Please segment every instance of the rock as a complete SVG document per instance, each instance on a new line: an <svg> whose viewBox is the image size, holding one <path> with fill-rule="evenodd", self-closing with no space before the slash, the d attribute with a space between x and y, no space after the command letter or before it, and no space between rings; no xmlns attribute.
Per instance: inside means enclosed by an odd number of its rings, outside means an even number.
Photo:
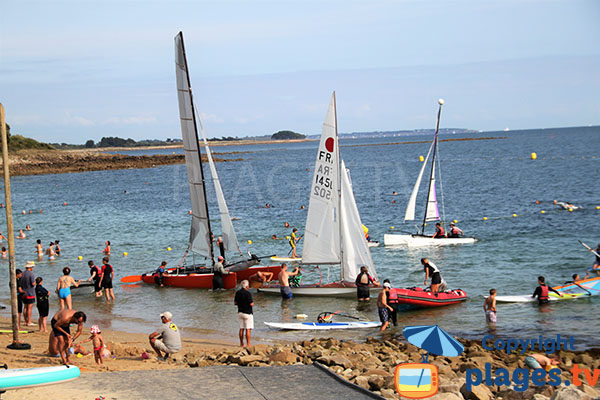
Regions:
<svg viewBox="0 0 600 400"><path fill-rule="evenodd" d="M582 391L586 394L590 396L595 399L600 398L600 392L596 389L591 387L586 384L583 384L581 388Z"/></svg>
<svg viewBox="0 0 600 400"><path fill-rule="evenodd" d="M459 393L461 387L460 383L458 383L450 381L451 382L445 383L440 383L439 386L438 391L442 393Z"/></svg>
<svg viewBox="0 0 600 400"><path fill-rule="evenodd" d="M370 387L370 390L375 391L381 390L385 385L385 381L383 377L379 375L371 375L368 380L368 383Z"/></svg>
<svg viewBox="0 0 600 400"><path fill-rule="evenodd" d="M263 362L264 364L265 359L263 356L259 355L248 355L240 357L240 360L239 365L249 365L250 363L259 362Z"/></svg>
<svg viewBox="0 0 600 400"><path fill-rule="evenodd" d="M388 376L391 376L392 374L387 371L380 369L374 369L366 371L361 375L369 376L372 375Z"/></svg>
<svg viewBox="0 0 600 400"><path fill-rule="evenodd" d="M369 381L369 377L365 376L358 376L355 381L354 383L357 385L366 389L368 389L370 388Z"/></svg>
<svg viewBox="0 0 600 400"><path fill-rule="evenodd" d="M219 363L226 363L227 359L229 358L229 354L224 353L217 355L216 361Z"/></svg>
<svg viewBox="0 0 600 400"><path fill-rule="evenodd" d="M567 387L556 391L550 400L589 400L592 398L583 392L573 387Z"/></svg>
<svg viewBox="0 0 600 400"><path fill-rule="evenodd" d="M573 360L573 363L577 364L581 364L584 366L589 367L593 365L594 359L589 355L585 353L580 353L582 354L578 354Z"/></svg>
<svg viewBox="0 0 600 400"><path fill-rule="evenodd" d="M464 398L468 400L489 400L495 398L489 388L483 384L476 386L472 386L472 391L469 392L466 387L466 383L461 386L460 391Z"/></svg>
<svg viewBox="0 0 600 400"><path fill-rule="evenodd" d="M471 362L464 362L458 366L458 368L462 374L463 373L468 369L472 369L477 368L479 367L475 364Z"/></svg>
<svg viewBox="0 0 600 400"><path fill-rule="evenodd" d="M522 392L519 392L511 388L507 390L503 390L499 393L499 397L502 397L503 400L512 400L531 399L535 393L535 389L530 387L526 390Z"/></svg>
<svg viewBox="0 0 600 400"><path fill-rule="evenodd" d="M326 340L323 347L329 349L335 346L335 347L339 346L339 340L332 338L330 338Z"/></svg>
<svg viewBox="0 0 600 400"><path fill-rule="evenodd" d="M469 357L469 362L474 363L482 369L483 369L486 363L493 363L495 360L489 355L485 355L483 356Z"/></svg>
<svg viewBox="0 0 600 400"><path fill-rule="evenodd" d="M289 351L279 350L280 351L276 351L269 356L269 361L274 362L280 362L285 364L289 364L297 362L297 356Z"/></svg>
<svg viewBox="0 0 600 400"><path fill-rule="evenodd" d="M549 400L549 397L547 397L541 394L533 394L535 395L531 398L534 400Z"/></svg>
<svg viewBox="0 0 600 400"><path fill-rule="evenodd" d="M329 366L334 365L338 365L343 367L344 369L349 368L353 366L352 362L343 356L341 355L335 355L333 356L323 356L318 358L317 360L318 362Z"/></svg>
<svg viewBox="0 0 600 400"><path fill-rule="evenodd" d="M381 396L387 399L396 399L400 398L398 396L393 389L382 389L381 392Z"/></svg>
<svg viewBox="0 0 600 400"><path fill-rule="evenodd" d="M309 357L313 358L311 359L316 359L323 356L324 353L323 352L321 349L317 349L315 350L310 350L308 353Z"/></svg>
<svg viewBox="0 0 600 400"><path fill-rule="evenodd" d="M445 392L441 393L437 392L439 393L427 399L430 400L462 400L465 398L459 392L455 393Z"/></svg>
<svg viewBox="0 0 600 400"><path fill-rule="evenodd" d="M270 352L270 346L265 344L257 344L251 346L247 348L248 353L251 354L257 354L261 353L266 354Z"/></svg>

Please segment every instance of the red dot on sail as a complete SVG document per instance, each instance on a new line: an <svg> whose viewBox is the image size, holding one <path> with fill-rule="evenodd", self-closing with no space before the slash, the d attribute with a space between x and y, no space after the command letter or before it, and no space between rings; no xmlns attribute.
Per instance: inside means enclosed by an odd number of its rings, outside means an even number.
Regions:
<svg viewBox="0 0 600 400"><path fill-rule="evenodd" d="M328 152L333 152L334 148L334 139L330 137L331 138L327 138L325 142L325 146Z"/></svg>

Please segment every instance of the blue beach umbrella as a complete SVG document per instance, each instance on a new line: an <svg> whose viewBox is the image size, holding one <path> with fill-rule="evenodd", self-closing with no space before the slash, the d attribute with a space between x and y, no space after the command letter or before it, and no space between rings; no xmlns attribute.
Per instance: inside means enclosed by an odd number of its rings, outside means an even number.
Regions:
<svg viewBox="0 0 600 400"><path fill-rule="evenodd" d="M410 343L430 353L450 357L457 356L463 352L464 346L437 325L431 326L408 326L403 329L403 335Z"/></svg>

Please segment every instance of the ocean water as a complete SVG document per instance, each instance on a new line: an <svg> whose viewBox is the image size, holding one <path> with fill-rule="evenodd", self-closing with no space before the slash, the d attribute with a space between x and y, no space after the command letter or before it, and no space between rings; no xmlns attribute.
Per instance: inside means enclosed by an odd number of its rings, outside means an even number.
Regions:
<svg viewBox="0 0 600 400"><path fill-rule="evenodd" d="M446 220L456 219L466 235L479 238L475 245L411 249L382 247L371 249L380 280L388 277L396 287L422 286L424 275L419 260L424 256L436 263L451 288L462 288L470 297L465 303L455 306L399 313L399 327L389 331L398 336L405 325L438 324L456 336L479 338L488 332L481 304L490 288L497 288L499 295L531 294L540 274L555 286L592 266L593 256L578 243L578 239L594 247L599 243L600 193L597 178L600 172L600 127L481 133L440 136L441 177ZM63 252L57 260L37 262L34 272L45 279L45 286L53 290L64 266L72 267L74 278L88 278L87 259L100 263L105 240L113 242L111 262L116 272L114 305L92 296L73 296L74 307L89 313L88 321L106 328L150 333L159 323L159 313L169 310L185 335L234 339L237 335L237 311L233 303L234 291L216 292L120 284L119 277L153 270L165 259L173 267L185 252L189 234L190 204L185 165L171 165L158 168L15 177L11 180L15 232L29 224L33 227L26 240L16 240L16 259L19 267L34 259L35 239L41 239L44 246L59 238ZM318 142L245 146L215 147L217 153L241 152L216 157L244 160L216 164L241 245L259 255L286 255L290 247L285 240L270 240L272 234L283 237L292 231L283 227L286 221L303 232L310 185ZM402 224L406 204L421 165L418 158L428 152L431 136L341 140L341 153L351 174L356 199L363 223L369 227L372 238L383 242L384 233L415 229L413 224ZM498 322L495 332L498 336L523 338L561 334L574 336L577 349L598 345L600 296L576 300L561 301L542 308L532 304L498 305ZM275 296L255 293L255 328L253 336L265 342L331 335L347 339L381 335L375 331L330 332L326 333L268 331L263 321L294 321L295 314L307 314L312 322L322 311L338 311L373 321L378 318L374 299L368 304L358 304L355 299L299 298L286 302ZM584 208L573 212L560 210L552 204L553 199L569 201ZM218 235L218 214L211 184L207 188L215 231ZM337 279L339 271L323 267L323 280ZM9 291L8 284L0 286L0 301L8 305ZM425 193L417 199L417 220L422 218ZM0 260L4 283L8 282L8 261ZM303 278L308 282L320 279L309 267ZM1 231L6 235L4 211L0 215ZM486 140L444 141L459 138L491 138ZM537 152L537 161L530 160L530 153ZM22 216L21 210L34 211ZM53 301L51 313L58 308Z"/></svg>

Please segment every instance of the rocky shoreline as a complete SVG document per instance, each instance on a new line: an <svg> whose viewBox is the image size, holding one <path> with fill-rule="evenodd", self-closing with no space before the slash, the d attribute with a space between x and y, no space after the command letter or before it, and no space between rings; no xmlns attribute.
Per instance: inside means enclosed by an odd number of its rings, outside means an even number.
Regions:
<svg viewBox="0 0 600 400"><path fill-rule="evenodd" d="M141 168L150 168L159 166L185 163L184 154L164 154L139 156L107 153L91 151L71 151L52 150L48 151L29 151L10 154L9 161L10 176L51 174L111 170ZM215 162L236 161L242 160L241 158L231 159L219 158L216 153L213 158ZM207 162L206 155L202 154L202 162Z"/></svg>
<svg viewBox="0 0 600 400"><path fill-rule="evenodd" d="M331 371L350 382L389 399L402 399L396 393L393 376L396 365L409 362L420 363L423 350L394 338L383 340L368 338L362 343L327 338L286 344L265 345L259 344L243 349L235 349L216 352L195 349L174 354L169 362L175 367L198 367L235 364L249 367L320 363L328 367ZM530 382L526 390L519 392L512 386L487 386L483 384L473 386L470 392L466 384L466 371L475 368L484 371L486 364L491 364L491 372L503 367L511 373L518 368L527 368L523 360L525 356L515 353L507 354L497 350L491 351L484 349L479 341L460 339L465 348L464 354L456 357L430 356L428 361L438 367L440 379L438 394L430 398L447 400L532 399L540 400L595 399L600 398L600 390L597 383L594 388L585 383L577 387L565 385L565 380L574 381L570 371L574 363L583 368L600 369L600 348L584 351L559 351L561 384L555 387L547 385L535 386ZM137 357L145 351L150 352L150 348L111 343L110 348L117 357ZM155 360L145 360L151 363Z"/></svg>

